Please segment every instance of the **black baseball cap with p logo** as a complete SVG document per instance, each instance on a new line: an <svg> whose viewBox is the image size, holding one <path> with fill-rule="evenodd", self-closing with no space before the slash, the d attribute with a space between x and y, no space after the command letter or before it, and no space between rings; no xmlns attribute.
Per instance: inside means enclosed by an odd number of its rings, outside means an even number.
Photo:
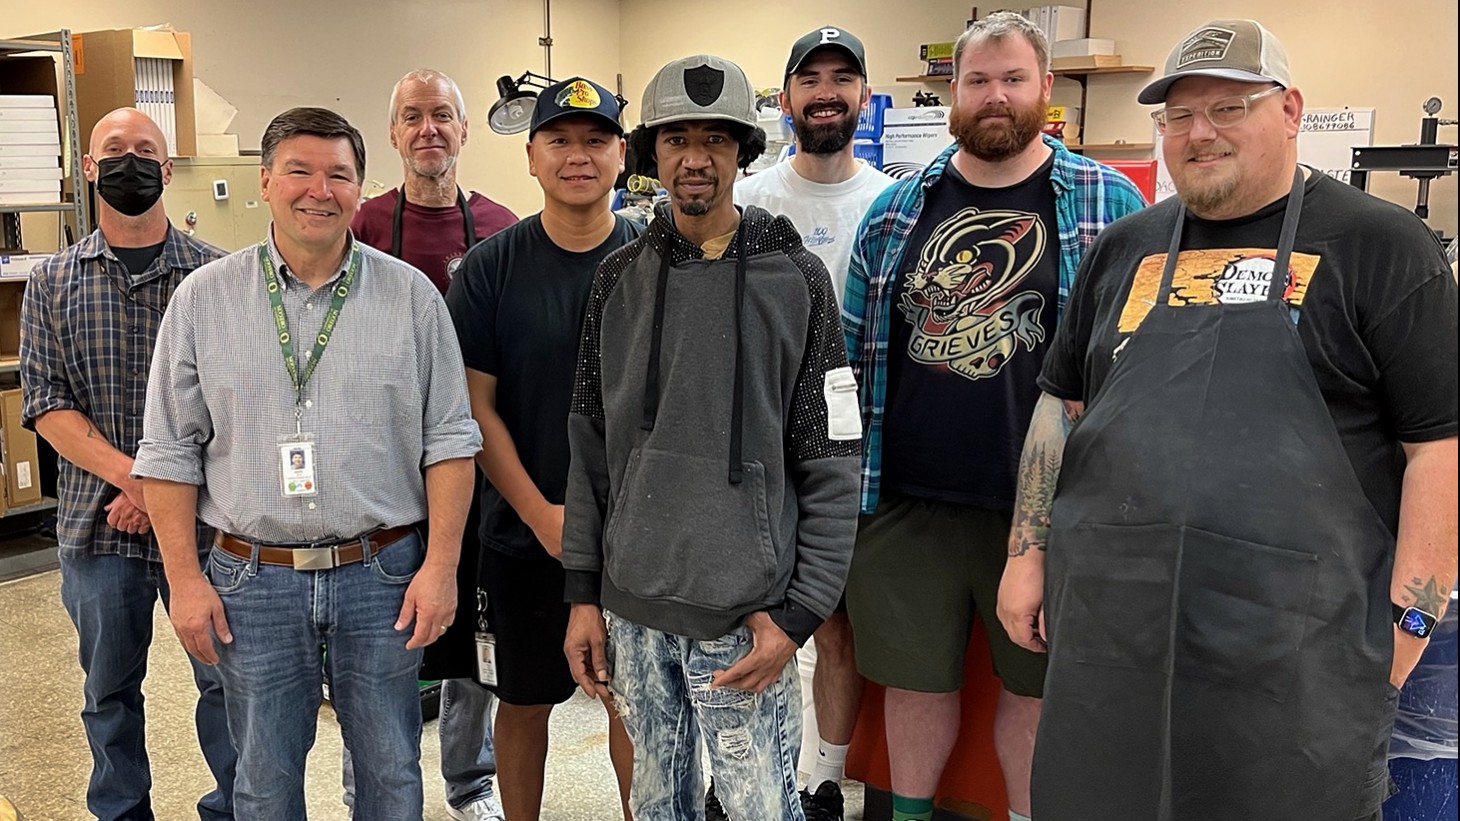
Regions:
<svg viewBox="0 0 1460 821"><path fill-rule="evenodd" d="M865 81L867 77L865 62L865 50L861 40L846 30L833 26L824 26L806 34L797 40L792 48L785 72L786 77L793 75L813 52L823 48L838 48L850 55Z"/></svg>

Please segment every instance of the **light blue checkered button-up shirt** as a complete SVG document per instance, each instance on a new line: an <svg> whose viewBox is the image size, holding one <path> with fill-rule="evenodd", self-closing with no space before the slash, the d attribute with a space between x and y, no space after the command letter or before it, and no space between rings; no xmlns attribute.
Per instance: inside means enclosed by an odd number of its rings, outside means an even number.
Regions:
<svg viewBox="0 0 1460 821"><path fill-rule="evenodd" d="M198 269L176 291L160 329L149 383L143 434L133 472L137 476L199 485L199 517L227 533L271 543L299 543L351 537L373 529L422 522L427 514L423 469L440 461L474 456L482 440L469 411L464 369L453 327L440 293L418 269L360 243L361 268L321 360L304 389L301 429L313 435L317 495L285 498L282 493L279 445L295 432L295 390L284 363L255 245ZM282 300L301 365L322 324L340 274L313 292L289 271L270 238L268 247L283 287Z"/></svg>
<svg viewBox="0 0 1460 821"><path fill-rule="evenodd" d="M886 403L888 346L898 270L926 200L926 191L940 180L958 147L953 144L930 163L922 173L885 189L872 205L858 230L847 280L842 315L850 365L858 379L864 427L861 503L862 514L875 513L880 490L882 425ZM1058 141L1045 135L1042 140L1056 152L1050 177L1055 196L1059 246L1058 317L1070 294L1081 259L1101 229L1117 219L1146 205L1135 185L1119 171L1071 153Z"/></svg>

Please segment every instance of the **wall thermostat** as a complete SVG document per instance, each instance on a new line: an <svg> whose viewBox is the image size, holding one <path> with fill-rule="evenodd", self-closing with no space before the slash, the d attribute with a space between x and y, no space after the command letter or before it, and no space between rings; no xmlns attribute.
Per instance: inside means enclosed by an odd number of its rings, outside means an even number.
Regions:
<svg viewBox="0 0 1460 821"><path fill-rule="evenodd" d="M229 199L228 182L223 179L219 179L212 182L213 197L215 201L224 201Z"/></svg>

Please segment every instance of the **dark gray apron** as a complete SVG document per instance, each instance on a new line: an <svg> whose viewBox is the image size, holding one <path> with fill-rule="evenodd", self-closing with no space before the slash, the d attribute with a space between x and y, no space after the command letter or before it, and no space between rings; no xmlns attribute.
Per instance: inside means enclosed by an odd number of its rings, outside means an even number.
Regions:
<svg viewBox="0 0 1460 821"><path fill-rule="evenodd" d="M1109 377L1069 436L1053 508L1045 591L1050 659L1033 769L1033 817L1042 821L1192 821L1200 819L1338 821L1373 818L1388 789L1384 760L1397 692L1387 683L1392 654L1392 620L1388 593L1395 539L1366 497L1352 469L1283 298L1303 195L1303 177L1297 172L1289 198L1267 301L1246 304L1172 308L1168 303L1186 210L1180 210L1155 305L1118 356Z"/></svg>

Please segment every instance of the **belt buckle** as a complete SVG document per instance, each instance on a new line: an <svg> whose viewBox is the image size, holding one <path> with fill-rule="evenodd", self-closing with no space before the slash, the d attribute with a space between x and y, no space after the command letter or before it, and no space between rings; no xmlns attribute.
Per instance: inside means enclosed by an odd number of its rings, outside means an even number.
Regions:
<svg viewBox="0 0 1460 821"><path fill-rule="evenodd" d="M301 571L331 569L337 566L335 546L323 547L296 548L292 550L293 569Z"/></svg>

